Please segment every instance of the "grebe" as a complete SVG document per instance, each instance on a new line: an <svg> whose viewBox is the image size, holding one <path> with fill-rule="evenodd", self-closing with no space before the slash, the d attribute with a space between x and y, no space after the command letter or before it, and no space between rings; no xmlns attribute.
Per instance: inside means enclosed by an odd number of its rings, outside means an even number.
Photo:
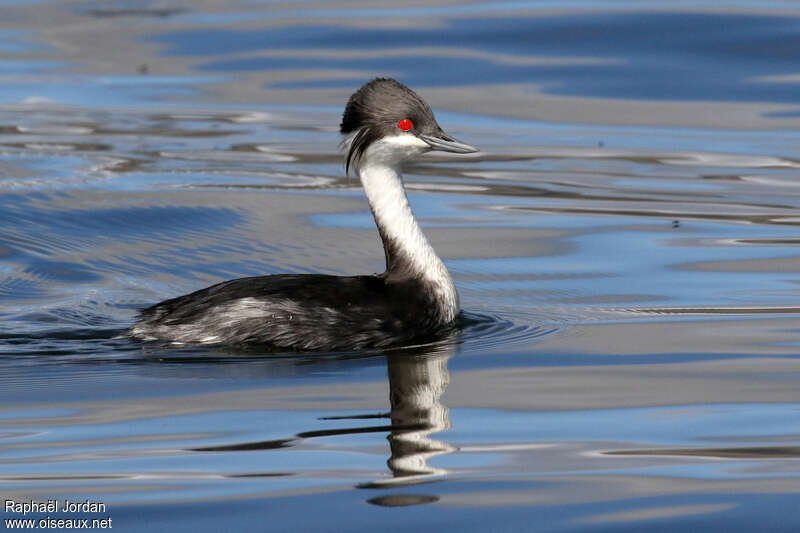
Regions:
<svg viewBox="0 0 800 533"><path fill-rule="evenodd" d="M387 271L378 275L342 276L308 274L300 275L272 275L231 280L182 296L164 301L141 311L140 317L130 330L130 336L143 341L159 341L177 344L225 344L258 343L281 349L309 351L337 351L397 345L444 330L453 323L459 311L459 298L454 282L414 218L402 182L401 170L404 164L431 150L470 154L478 149L447 136L437 122L428 104L412 90L392 79L377 78L364 85L349 98L340 127L347 150L346 172L354 169L362 183L384 247Z"/></svg>

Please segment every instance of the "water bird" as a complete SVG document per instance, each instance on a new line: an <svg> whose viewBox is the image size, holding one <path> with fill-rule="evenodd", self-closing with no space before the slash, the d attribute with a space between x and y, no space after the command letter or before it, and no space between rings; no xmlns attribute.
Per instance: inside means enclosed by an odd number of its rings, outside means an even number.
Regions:
<svg viewBox="0 0 800 533"><path fill-rule="evenodd" d="M175 344L261 344L283 349L306 351L336 351L393 346L431 336L452 326L460 310L458 293L450 274L422 231L413 214L403 185L401 171L405 164L432 150L464 154L478 151L446 134L438 124L429 105L415 92L392 78L376 78L359 88L347 101L340 127L346 153L346 173L353 169L360 179L381 238L385 254L386 271L376 275L339 276L315 274L283 274L241 278L223 282L198 291L161 302L141 311L139 319L129 330L131 337L143 341L157 341Z"/></svg>

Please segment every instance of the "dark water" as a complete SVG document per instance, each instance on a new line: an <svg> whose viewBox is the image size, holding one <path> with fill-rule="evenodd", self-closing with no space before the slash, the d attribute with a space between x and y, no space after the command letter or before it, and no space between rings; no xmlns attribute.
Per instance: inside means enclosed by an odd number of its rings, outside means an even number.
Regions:
<svg viewBox="0 0 800 533"><path fill-rule="evenodd" d="M200 2L4 2L0 2L0 487L4 501L89 500L106 504L102 512L27 514L4 508L3 518L109 518L122 531L297 531L410 530L477 531L800 531L800 304L800 89L800 10L795 3L525 2L312 3ZM455 278L468 319L460 333L433 345L375 353L295 355L217 348L163 349L139 345L119 336L143 306L229 278L283 272L368 273L382 270L383 254L358 181L344 176L337 126L347 95L375 75L396 76L428 98L445 130L483 150L471 156L428 155L405 176L413 209Z"/></svg>

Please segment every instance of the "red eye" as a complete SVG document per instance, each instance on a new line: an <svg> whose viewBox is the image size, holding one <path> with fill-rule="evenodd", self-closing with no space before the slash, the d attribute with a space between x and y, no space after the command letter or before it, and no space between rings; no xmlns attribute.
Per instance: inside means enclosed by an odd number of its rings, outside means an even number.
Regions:
<svg viewBox="0 0 800 533"><path fill-rule="evenodd" d="M413 126L412 122L408 119L404 118L405 119L401 119L398 123L398 126L401 130L406 131L410 131L413 127Z"/></svg>

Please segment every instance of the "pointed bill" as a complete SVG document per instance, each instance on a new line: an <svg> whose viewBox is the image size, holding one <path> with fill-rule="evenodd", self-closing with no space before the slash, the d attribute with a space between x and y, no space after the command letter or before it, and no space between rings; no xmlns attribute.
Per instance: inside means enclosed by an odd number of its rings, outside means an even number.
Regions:
<svg viewBox="0 0 800 533"><path fill-rule="evenodd" d="M434 136L428 135L419 135L419 138L423 140L432 150L436 150L455 153L471 153L478 152L478 149L470 145L461 142L443 133Z"/></svg>

